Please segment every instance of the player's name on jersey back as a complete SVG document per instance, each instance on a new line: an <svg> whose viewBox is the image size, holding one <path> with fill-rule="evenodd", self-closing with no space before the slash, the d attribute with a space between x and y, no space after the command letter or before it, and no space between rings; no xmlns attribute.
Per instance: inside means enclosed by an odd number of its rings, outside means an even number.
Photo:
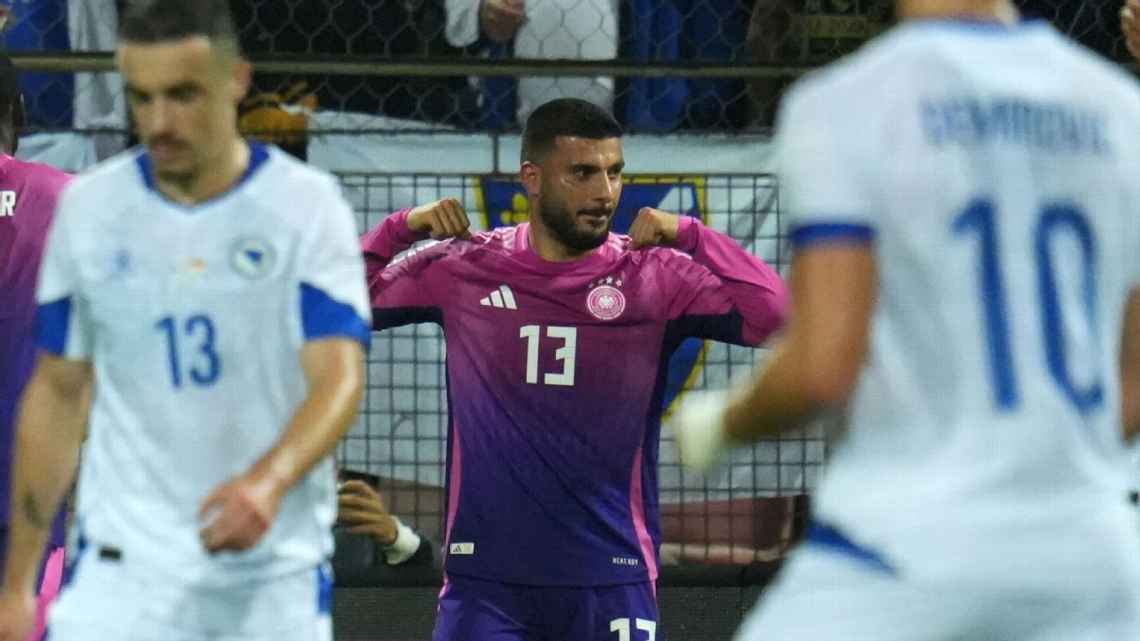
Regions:
<svg viewBox="0 0 1140 641"><path fill-rule="evenodd" d="M998 143L1025 146L1038 151L1077 154L1111 155L1112 150L1107 141L1105 120L1101 114L1081 106L1059 102L1038 102L1019 97L991 96L957 96L923 99L920 104L921 120L927 142L932 146L957 145L971 146Z"/></svg>

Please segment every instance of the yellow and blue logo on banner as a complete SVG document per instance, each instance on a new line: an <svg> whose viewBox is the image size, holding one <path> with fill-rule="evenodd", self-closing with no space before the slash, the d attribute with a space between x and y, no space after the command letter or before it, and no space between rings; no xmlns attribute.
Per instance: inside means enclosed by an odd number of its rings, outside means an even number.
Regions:
<svg viewBox="0 0 1140 641"><path fill-rule="evenodd" d="M707 215L707 199L705 179L701 177L666 175L626 177L612 227L615 233L627 233L641 207L651 207L704 220ZM514 176L480 176L477 181L476 197L479 211L484 217L484 229L514 225L527 221L529 214L529 204L523 187ZM670 360L663 407L667 408L693 383L704 356L704 342L698 339L688 339L679 347Z"/></svg>

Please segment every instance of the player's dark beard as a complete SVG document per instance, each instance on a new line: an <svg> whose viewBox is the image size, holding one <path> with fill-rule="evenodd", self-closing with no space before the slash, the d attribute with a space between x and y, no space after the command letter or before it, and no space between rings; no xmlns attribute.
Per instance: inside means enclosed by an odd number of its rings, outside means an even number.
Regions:
<svg viewBox="0 0 1140 641"><path fill-rule="evenodd" d="M576 225L577 212L573 212L560 204L547 203L540 200L538 213L544 224L561 244L576 252L586 252L601 246L606 240L612 224L612 210L590 210L589 213L604 213L610 216L607 220L606 226L598 232L591 232L578 229Z"/></svg>

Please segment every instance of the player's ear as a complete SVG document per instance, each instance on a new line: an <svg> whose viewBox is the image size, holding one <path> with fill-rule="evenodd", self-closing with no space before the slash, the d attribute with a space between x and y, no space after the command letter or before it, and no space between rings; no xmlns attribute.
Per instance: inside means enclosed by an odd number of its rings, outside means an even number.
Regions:
<svg viewBox="0 0 1140 641"><path fill-rule="evenodd" d="M525 161L520 168L520 178L528 196L540 196L541 188L542 168L534 162L529 161Z"/></svg>
<svg viewBox="0 0 1140 641"><path fill-rule="evenodd" d="M243 58L239 58L232 66L232 75L230 83L232 88L233 93L232 97L234 104L239 104L244 100L248 93L252 82L252 66L250 62Z"/></svg>

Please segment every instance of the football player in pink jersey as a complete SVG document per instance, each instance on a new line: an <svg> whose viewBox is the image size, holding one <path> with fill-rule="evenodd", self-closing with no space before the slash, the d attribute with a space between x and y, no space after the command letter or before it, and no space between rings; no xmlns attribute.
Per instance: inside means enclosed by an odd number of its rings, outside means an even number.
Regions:
<svg viewBox="0 0 1140 641"><path fill-rule="evenodd" d="M624 164L620 126L602 109L579 99L558 99L541 106L529 117L523 139L521 175L531 211L529 223L472 234L460 202L449 199L392 214L363 240L376 330L419 321L440 323L446 336L449 414L445 575L434 639L438 641L606 640L655 638L658 619L656 592L660 538L657 491L659 429L669 356L685 338L696 337L757 346L783 323L788 305L779 274L728 237L691 218L643 208L626 237L609 231L621 195ZM441 240L393 262L395 255L428 236Z"/></svg>
<svg viewBox="0 0 1140 641"><path fill-rule="evenodd" d="M7 545L10 478L17 403L31 373L35 357L34 327L36 278L48 231L59 195L70 180L70 175L47 165L20 161L13 157L18 144L18 132L23 124L23 101L19 90L14 66L7 56L0 55L0 574ZM63 565L64 514L42 514L39 525L51 531L42 577L36 629L31 639L43 637L45 609L58 590Z"/></svg>

